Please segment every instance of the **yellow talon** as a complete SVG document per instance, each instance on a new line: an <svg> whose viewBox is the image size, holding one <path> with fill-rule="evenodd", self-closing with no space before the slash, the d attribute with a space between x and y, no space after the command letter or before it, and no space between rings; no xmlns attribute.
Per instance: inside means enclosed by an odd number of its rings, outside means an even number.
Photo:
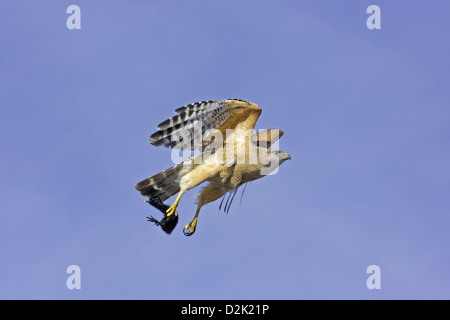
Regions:
<svg viewBox="0 0 450 320"><path fill-rule="evenodd" d="M195 233L197 222L197 217L195 217L192 221L185 226L183 231L186 236L190 236Z"/></svg>
<svg viewBox="0 0 450 320"><path fill-rule="evenodd" d="M168 210L167 208L166 215L166 216L170 216L175 213L176 217L178 215L176 210L176 206L172 205L171 208L170 206Z"/></svg>
<svg viewBox="0 0 450 320"><path fill-rule="evenodd" d="M178 215L176 211L176 209L180 200L181 197L184 192L182 189L178 194L174 202L170 208L166 210L166 216L169 216L175 213L175 215Z"/></svg>

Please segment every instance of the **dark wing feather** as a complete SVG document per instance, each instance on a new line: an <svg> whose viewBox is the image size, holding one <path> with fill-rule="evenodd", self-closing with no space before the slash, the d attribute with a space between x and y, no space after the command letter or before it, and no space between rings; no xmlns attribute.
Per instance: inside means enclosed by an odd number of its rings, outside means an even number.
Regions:
<svg viewBox="0 0 450 320"><path fill-rule="evenodd" d="M210 137L215 135L211 130L219 130L224 136L227 129L234 129L240 122L249 121L248 126L252 129L261 111L258 105L242 100L236 99L229 99L225 100L207 101L198 102L184 106L175 110L176 115L160 123L157 127L158 131L151 135L149 139L151 143L156 146L162 146L179 149L187 148L192 150L197 149L202 149L206 146L211 143ZM250 117L253 113L254 117Z"/></svg>

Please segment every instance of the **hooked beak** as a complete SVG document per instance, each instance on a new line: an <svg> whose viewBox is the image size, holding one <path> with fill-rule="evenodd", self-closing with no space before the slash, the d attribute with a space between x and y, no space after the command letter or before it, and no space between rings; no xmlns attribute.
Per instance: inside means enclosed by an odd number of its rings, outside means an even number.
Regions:
<svg viewBox="0 0 450 320"><path fill-rule="evenodd" d="M286 160L291 160L291 156L289 154L285 153L284 152L283 159Z"/></svg>

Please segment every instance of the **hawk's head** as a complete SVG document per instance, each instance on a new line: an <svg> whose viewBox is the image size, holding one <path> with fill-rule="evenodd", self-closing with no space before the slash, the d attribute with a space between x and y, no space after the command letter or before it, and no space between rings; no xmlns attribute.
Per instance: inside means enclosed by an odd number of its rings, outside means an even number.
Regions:
<svg viewBox="0 0 450 320"><path fill-rule="evenodd" d="M286 160L291 160L291 156L288 154L282 151L278 150L278 155L280 163L280 164L284 162Z"/></svg>
<svg viewBox="0 0 450 320"><path fill-rule="evenodd" d="M271 158L275 160L278 160L280 166L284 161L288 160L291 160L291 156L288 154L282 151L277 149L271 148L270 150L269 148L271 154Z"/></svg>
<svg viewBox="0 0 450 320"><path fill-rule="evenodd" d="M276 173L278 171L274 171L286 160L291 159L290 155L280 150L272 148L265 148L260 154L260 161L261 169L260 173L262 176Z"/></svg>

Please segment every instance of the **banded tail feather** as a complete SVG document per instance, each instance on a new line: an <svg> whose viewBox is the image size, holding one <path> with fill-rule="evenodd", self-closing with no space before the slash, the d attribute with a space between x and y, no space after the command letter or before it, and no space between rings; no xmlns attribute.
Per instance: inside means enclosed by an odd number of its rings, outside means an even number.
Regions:
<svg viewBox="0 0 450 320"><path fill-rule="evenodd" d="M150 197L159 197L163 202L175 194L180 190L179 184L177 180L179 180L179 174L182 170L182 163L161 172L149 178L143 180L136 185L136 189L144 196Z"/></svg>
<svg viewBox="0 0 450 320"><path fill-rule="evenodd" d="M180 191L180 181L183 176L187 173L191 171L194 167L198 165L196 159L195 161L195 157L200 155L194 155L187 159L183 162L170 168L163 171L149 178L143 180L137 184L135 188L144 196L150 197L159 197L163 202Z"/></svg>

